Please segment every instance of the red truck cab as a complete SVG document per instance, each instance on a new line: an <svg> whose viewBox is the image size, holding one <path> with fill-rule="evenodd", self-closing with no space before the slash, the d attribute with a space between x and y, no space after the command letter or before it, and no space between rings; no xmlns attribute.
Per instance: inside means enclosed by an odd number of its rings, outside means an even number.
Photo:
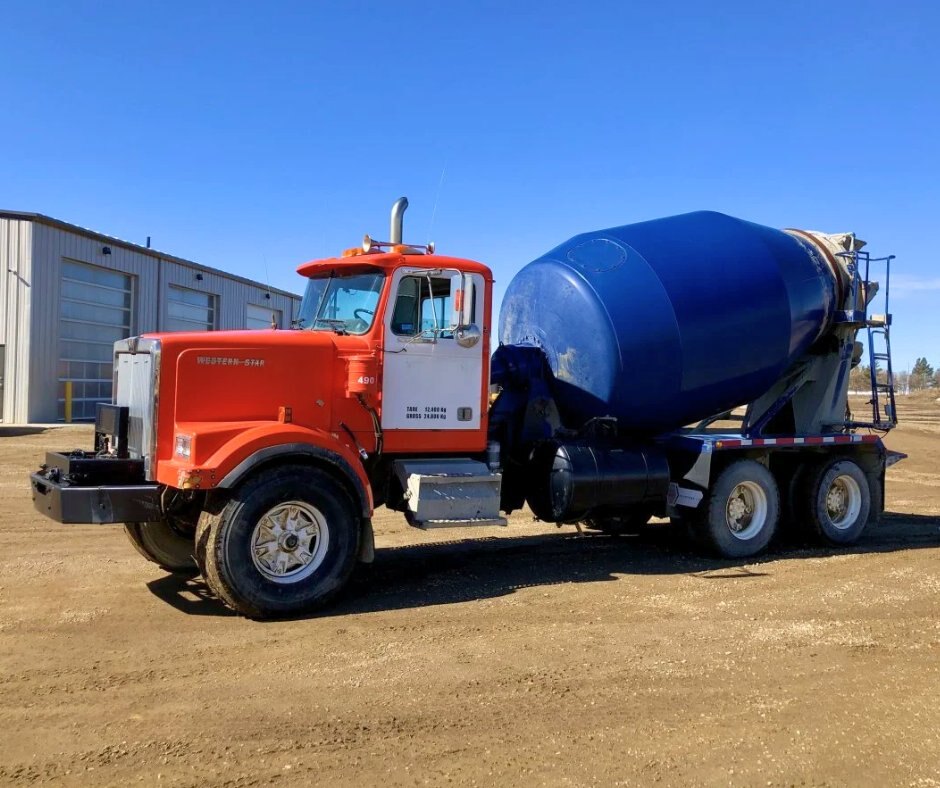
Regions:
<svg viewBox="0 0 940 788"><path fill-rule="evenodd" d="M171 571L200 570L214 591L237 611L258 616L294 612L327 601L343 584L357 559L370 560L372 550L371 516L375 507L392 497L401 509L405 490L394 472L396 458L482 458L486 451L491 318L492 274L485 265L401 243L401 215L408 202L400 200L393 215L393 243L366 242L338 257L308 262L297 269L309 282L293 330L153 334L118 342L115 348L115 402L99 411L95 453L48 454L46 465L32 477L35 506L61 522L124 522L131 541L146 557Z"/></svg>
<svg viewBox="0 0 940 788"><path fill-rule="evenodd" d="M257 453L297 443L309 443L346 459L368 494L370 487L363 461L380 453L478 453L486 450L488 371L492 278L488 269L479 263L401 248L308 262L298 270L310 280L294 330L153 335L162 347L155 481L174 488L207 490L217 487Z"/></svg>

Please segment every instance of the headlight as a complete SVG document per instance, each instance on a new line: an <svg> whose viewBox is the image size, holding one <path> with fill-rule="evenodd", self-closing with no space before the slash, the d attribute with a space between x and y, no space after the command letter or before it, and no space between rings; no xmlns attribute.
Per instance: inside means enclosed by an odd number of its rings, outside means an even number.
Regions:
<svg viewBox="0 0 940 788"><path fill-rule="evenodd" d="M188 460L191 456L191 444L192 438L188 435L176 435L175 442L175 456Z"/></svg>

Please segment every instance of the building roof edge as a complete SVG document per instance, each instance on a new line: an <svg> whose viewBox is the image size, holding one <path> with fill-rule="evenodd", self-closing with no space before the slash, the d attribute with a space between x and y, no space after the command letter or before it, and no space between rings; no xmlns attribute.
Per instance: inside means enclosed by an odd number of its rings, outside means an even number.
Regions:
<svg viewBox="0 0 940 788"><path fill-rule="evenodd" d="M131 242L39 213L0 209L0 218L34 222L71 232L126 248L138 253L153 257L159 260L165 260L184 265L197 270L222 276L274 293L296 299L302 298L299 294L273 287L248 278Z"/></svg>

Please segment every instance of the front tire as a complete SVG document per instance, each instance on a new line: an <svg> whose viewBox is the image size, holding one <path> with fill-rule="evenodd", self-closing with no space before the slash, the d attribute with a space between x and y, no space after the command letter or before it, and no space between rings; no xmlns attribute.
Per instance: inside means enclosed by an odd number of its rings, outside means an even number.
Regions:
<svg viewBox="0 0 940 788"><path fill-rule="evenodd" d="M141 555L149 561L156 564L169 573L191 575L198 573L198 568L194 555L194 538L176 531L165 521L156 521L143 523L125 523L124 529L129 541Z"/></svg>
<svg viewBox="0 0 940 788"><path fill-rule="evenodd" d="M726 558L741 558L753 556L765 549L775 534L779 522L780 506L778 486L773 476L765 466L753 460L747 459L731 463L716 479L692 527L697 542L711 552Z"/></svg>
<svg viewBox="0 0 940 788"><path fill-rule="evenodd" d="M860 538L868 523L871 510L871 491L868 478L859 465L851 459L838 458L830 461L821 463L810 470L800 501L803 509L802 519L812 534L831 545L851 545Z"/></svg>
<svg viewBox="0 0 940 788"><path fill-rule="evenodd" d="M303 466L281 466L262 471L242 485L218 512L205 511L200 518L196 536L197 558L207 584L220 599L239 613L254 618L265 618L303 613L325 605L343 588L353 569L359 552L360 521L352 501L339 483L324 471Z"/></svg>

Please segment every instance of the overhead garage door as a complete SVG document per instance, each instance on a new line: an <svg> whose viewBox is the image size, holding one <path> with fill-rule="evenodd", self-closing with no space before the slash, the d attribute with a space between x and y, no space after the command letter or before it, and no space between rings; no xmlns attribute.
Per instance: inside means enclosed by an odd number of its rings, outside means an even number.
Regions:
<svg viewBox="0 0 940 788"><path fill-rule="evenodd" d="M94 418L97 402L110 402L112 394L112 359L114 342L131 335L133 308L133 277L122 273L64 259L62 266L59 322L58 419L64 419L66 382L72 382L72 419L89 420Z"/></svg>
<svg viewBox="0 0 940 788"><path fill-rule="evenodd" d="M168 331L204 331L216 329L216 303L214 295L174 285L170 285L168 295L168 318L166 327Z"/></svg>
<svg viewBox="0 0 940 788"><path fill-rule="evenodd" d="M281 311L249 303L247 306L246 323L246 328L251 329L267 329L271 327L272 321L272 316L275 321L277 326L281 328Z"/></svg>

